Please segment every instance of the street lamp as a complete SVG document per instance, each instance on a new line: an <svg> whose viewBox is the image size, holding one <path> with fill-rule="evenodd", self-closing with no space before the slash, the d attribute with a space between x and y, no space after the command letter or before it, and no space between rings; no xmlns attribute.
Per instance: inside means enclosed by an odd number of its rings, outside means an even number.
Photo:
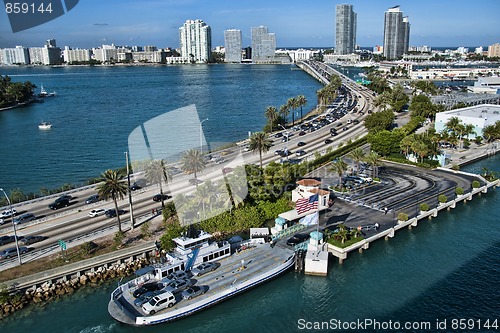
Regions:
<svg viewBox="0 0 500 333"><path fill-rule="evenodd" d="M203 144L203 142L202 137L203 139L202 124L206 121L210 119L207 118L205 119L204 120L200 122L200 151L202 155L203 153L203 148L202 150Z"/></svg>
<svg viewBox="0 0 500 333"><path fill-rule="evenodd" d="M126 151L123 153L125 154L126 162L126 168L128 185L129 203L129 209L131 225L131 228L134 229L134 217L133 212L132 197L132 193L130 179L129 163L128 152Z"/></svg>
<svg viewBox="0 0 500 333"><path fill-rule="evenodd" d="M10 199L9 198L3 188L0 188L0 191L2 191L7 200L8 204L9 204L10 214L14 232L15 241L18 259L19 261L19 265L22 265L22 262L19 249L18 239L17 235L16 226L14 222L14 215Z"/></svg>

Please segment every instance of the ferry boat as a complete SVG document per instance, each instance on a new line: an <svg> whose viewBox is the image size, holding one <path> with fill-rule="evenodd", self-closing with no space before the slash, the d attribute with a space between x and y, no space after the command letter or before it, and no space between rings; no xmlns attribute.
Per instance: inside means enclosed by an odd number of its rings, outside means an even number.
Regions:
<svg viewBox="0 0 500 333"><path fill-rule="evenodd" d="M130 281L120 285L112 292L108 307L108 311L113 318L119 322L135 326L151 325L168 322L185 317L225 300L273 278L286 271L294 265L295 259L295 252L289 248L277 246L272 246L262 238L252 239L232 244L228 241L213 241L211 233L199 232L199 234L180 237L173 239L176 245L175 250L161 257L161 263L141 270L144 274ZM159 297L169 298L169 303L165 305L165 309L160 309L151 313L146 313L143 306L133 304L136 299L133 295L136 290L147 283L161 283L166 284L171 273L183 270L189 274L191 269L202 263L216 261L218 268L200 276L191 276L189 282L206 290L202 295L189 299L183 299L181 292L174 292L164 291L168 295ZM172 303L172 294L175 298Z"/></svg>

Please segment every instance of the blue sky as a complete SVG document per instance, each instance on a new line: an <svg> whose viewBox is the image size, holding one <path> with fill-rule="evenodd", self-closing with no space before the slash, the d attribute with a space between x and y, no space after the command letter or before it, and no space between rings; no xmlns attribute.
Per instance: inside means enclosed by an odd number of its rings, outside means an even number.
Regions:
<svg viewBox="0 0 500 333"><path fill-rule="evenodd" d="M400 0L396 1L378 0L354 0L345 2L334 2L327 0L255 0L249 1L191 0L81 0L74 9L57 19L22 32L12 33L6 13L0 13L0 48L18 45L29 46L42 46L46 39L55 38L60 48L66 46L88 48L104 44L127 45L155 45L159 47L179 47L178 28L188 19L201 19L211 26L213 46L223 45L223 30L234 28L242 30L244 46L250 44L250 27L264 25L276 34L278 47L333 47L335 40L335 4L348 3L354 5L354 11L358 13L357 40L359 45L369 47L382 44L384 13L388 8L399 4L404 14L409 16L411 25L410 45L449 46L485 46L500 42L500 25L497 20L500 9L500 0Z"/></svg>

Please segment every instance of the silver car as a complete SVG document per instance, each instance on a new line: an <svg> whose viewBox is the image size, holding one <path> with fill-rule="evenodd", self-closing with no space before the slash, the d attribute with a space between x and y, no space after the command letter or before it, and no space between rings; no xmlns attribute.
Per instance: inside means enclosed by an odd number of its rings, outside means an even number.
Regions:
<svg viewBox="0 0 500 333"><path fill-rule="evenodd" d="M200 276L208 272L213 271L219 267L220 265L219 263L213 262L205 262L201 264L192 269L191 272L193 276Z"/></svg>

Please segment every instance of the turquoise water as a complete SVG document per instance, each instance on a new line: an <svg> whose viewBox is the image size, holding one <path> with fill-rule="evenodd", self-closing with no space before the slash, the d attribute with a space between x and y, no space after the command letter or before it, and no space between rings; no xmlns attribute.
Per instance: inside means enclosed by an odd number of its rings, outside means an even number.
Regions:
<svg viewBox="0 0 500 333"><path fill-rule="evenodd" d="M341 265L331 259L328 277L316 277L290 272L268 283L198 314L173 323L144 328L129 327L117 323L106 313L109 294L115 286L114 282L98 288L88 288L62 300L43 306L35 306L3 321L0 325L1 332L66 332L71 333L114 332L304 332L300 325L306 322L338 320L345 322L370 319L382 322L428 322L433 325L431 330L408 330L408 332L436 332L436 320L448 322L446 332L465 332L488 331L475 329L451 330L453 319L473 319L477 329L477 321L500 319L500 281L498 257L500 253L500 229L497 224L500 213L500 193L496 190L491 190L486 194L474 197L468 204L459 204L455 210L440 213L440 217L427 221L421 221L418 227L401 231L390 241L379 240L362 253L355 252ZM493 170L500 170L500 155L463 168L472 172L481 172L481 167L486 166ZM375 331L366 327L350 331L363 332Z"/></svg>
<svg viewBox="0 0 500 333"><path fill-rule="evenodd" d="M49 98L43 103L8 111L0 112L0 187L7 189L20 188L26 192L38 192L41 187L55 188L65 183L81 183L109 168L119 168L125 165L124 153L127 149L128 136L133 129L145 122L168 111L195 104L201 120L209 118L203 125L205 137L212 147L246 138L249 131L260 131L266 122L264 115L265 109L271 105L278 107L286 103L288 98L303 94L309 102L302 110L311 110L317 103L316 91L322 86L303 71L291 69L290 65L194 65L190 66L111 67L28 68L24 67L0 67L0 74L11 76L13 81L30 81L39 87L43 85L48 92L57 91L57 97ZM53 126L50 131L40 131L37 126L42 120L51 122Z"/></svg>

